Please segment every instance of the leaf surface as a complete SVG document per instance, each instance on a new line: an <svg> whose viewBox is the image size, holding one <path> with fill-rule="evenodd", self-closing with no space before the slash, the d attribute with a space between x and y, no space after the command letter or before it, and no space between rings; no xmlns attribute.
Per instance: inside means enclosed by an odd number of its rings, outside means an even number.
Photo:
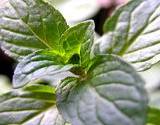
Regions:
<svg viewBox="0 0 160 125"><path fill-rule="evenodd" d="M0 7L0 40L1 48L8 54L12 57L15 57L16 59L20 59L36 50L40 49L51 48L58 51L59 44L59 38L68 27L62 15L55 9L51 6L41 0L5 0L4 5Z"/></svg>
<svg viewBox="0 0 160 125"><path fill-rule="evenodd" d="M86 63L88 63L90 59L90 54L94 39L94 25L93 21L86 21L72 27L65 31L60 40L60 42L62 45L65 52L65 56L68 58L72 57L75 54L79 54L80 56L80 62L83 66Z"/></svg>
<svg viewBox="0 0 160 125"><path fill-rule="evenodd" d="M8 125L12 124L21 125L64 125L64 121L61 116L58 112L56 107L55 104L55 94L53 89L52 91L52 87L41 85L33 85L35 86L30 86L24 89L14 90L11 91L11 92L4 94L0 96L0 125ZM40 91L44 89L46 89L46 91Z"/></svg>
<svg viewBox="0 0 160 125"><path fill-rule="evenodd" d="M29 55L22 60L17 66L13 77L13 85L15 88L24 86L25 85L30 82L37 80L44 80L49 82L54 86L56 86L59 82L61 80L69 76L74 76L73 73L70 72L70 69L74 66L72 65L64 65L63 59L61 56L57 55L52 51L48 50L41 50L43 51L38 51L34 53Z"/></svg>
<svg viewBox="0 0 160 125"><path fill-rule="evenodd" d="M111 46L106 48L106 53L111 53L122 56L126 61L132 63L137 69L137 70L141 71L151 67L154 64L160 61L160 8L160 1L158 0L132 0L125 5L116 10L114 14L105 22L104 29L105 33L109 34L112 33L113 35L110 41L104 40L103 41L105 42L102 42L103 46L107 46L110 44Z"/></svg>
<svg viewBox="0 0 160 125"><path fill-rule="evenodd" d="M72 125L145 125L146 119L146 112L147 102L146 93L144 87L144 83L140 76L136 72L132 67L125 62L115 56L109 55L103 55L96 58L94 63L86 76L78 79L76 78L68 78L61 83L57 90L57 105L64 118L68 121L72 123Z"/></svg>
<svg viewBox="0 0 160 125"><path fill-rule="evenodd" d="M147 114L148 118L147 125L159 125L160 121L159 117L160 115L160 109L158 108L153 107L149 107L148 109L148 113Z"/></svg>

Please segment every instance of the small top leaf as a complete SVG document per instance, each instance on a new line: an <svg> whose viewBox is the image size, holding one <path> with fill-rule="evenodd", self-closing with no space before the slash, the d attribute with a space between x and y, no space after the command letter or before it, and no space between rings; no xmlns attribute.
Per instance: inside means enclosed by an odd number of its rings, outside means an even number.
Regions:
<svg viewBox="0 0 160 125"><path fill-rule="evenodd" d="M146 93L144 87L144 83L140 76L136 72L132 67L120 59L114 56L110 55L102 55L104 56L99 56L92 62L94 62L87 75L83 77L79 78L68 78L61 83L57 90L57 105L64 118L68 121L72 123L72 125L145 125L146 119L146 114L147 102Z"/></svg>
<svg viewBox="0 0 160 125"><path fill-rule="evenodd" d="M121 56L127 61L133 64L139 71L144 70L151 67L151 66L159 61L160 61L159 55L160 53L159 45L160 43L160 12L160 1L158 0L132 0L125 5L116 10L114 14L105 22L104 29L105 33L111 33L113 34L112 39L109 41L112 42L110 47L106 49L107 54L108 53L113 53ZM109 42L106 39L106 45L107 47ZM104 41L103 45L105 45L105 39Z"/></svg>
<svg viewBox="0 0 160 125"><path fill-rule="evenodd" d="M55 9L52 6L45 3L41 0L5 0L4 4L0 9L0 38L1 48L8 54L13 57L20 59L24 56L28 55L29 54L38 49L51 48L55 50L57 50L59 46L58 47L59 38L68 27L68 26L62 15Z"/></svg>
<svg viewBox="0 0 160 125"><path fill-rule="evenodd" d="M72 27L65 31L60 40L60 44L61 44L65 52L64 51L65 55L66 58L70 58L75 54L79 54L80 56L80 62L83 66L90 58L90 54L92 45L93 45L94 35L94 25L93 21L86 21Z"/></svg>

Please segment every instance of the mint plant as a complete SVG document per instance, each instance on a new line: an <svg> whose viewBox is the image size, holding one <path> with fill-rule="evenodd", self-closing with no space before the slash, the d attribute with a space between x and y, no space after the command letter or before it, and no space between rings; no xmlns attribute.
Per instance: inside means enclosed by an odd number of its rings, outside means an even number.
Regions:
<svg viewBox="0 0 160 125"><path fill-rule="evenodd" d="M13 78L13 85L14 89L10 92L0 96L0 125L88 125L145 125L148 123L158 125L158 121L154 120L160 111L151 107L147 113L148 102L148 98L144 87L145 83L137 72L149 68L160 60L159 55L159 48L158 46L160 39L158 35L159 30L160 0L134 0L116 10L114 14L107 20L104 26L105 34L97 41L94 40L94 25L93 21L85 21L72 27L68 26L62 15L50 4L41 0L5 0L4 6L0 7L0 44L4 52L18 61ZM45 81L49 84L44 84ZM136 69L131 66L132 64Z"/></svg>

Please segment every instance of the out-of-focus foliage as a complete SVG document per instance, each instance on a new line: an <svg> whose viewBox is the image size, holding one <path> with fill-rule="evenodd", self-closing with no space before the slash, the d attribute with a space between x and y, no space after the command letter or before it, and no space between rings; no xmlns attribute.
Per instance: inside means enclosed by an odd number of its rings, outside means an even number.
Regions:
<svg viewBox="0 0 160 125"><path fill-rule="evenodd" d="M11 90L12 86L11 88L11 84L9 80L6 76L0 75L0 95L7 92Z"/></svg>
<svg viewBox="0 0 160 125"><path fill-rule="evenodd" d="M71 25L76 23L90 18L96 14L100 8L100 3L99 5L97 0L78 0L80 1L74 0L43 0L47 2L48 2L60 11L63 15L69 24Z"/></svg>

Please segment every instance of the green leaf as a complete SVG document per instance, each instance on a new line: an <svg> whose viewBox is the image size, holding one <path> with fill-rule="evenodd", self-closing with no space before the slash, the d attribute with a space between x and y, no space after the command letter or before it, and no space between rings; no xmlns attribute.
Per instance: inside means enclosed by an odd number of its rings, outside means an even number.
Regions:
<svg viewBox="0 0 160 125"><path fill-rule="evenodd" d="M69 76L73 76L73 75L70 71L70 69L74 66L72 65L64 65L62 57L61 58L58 54L57 56L53 51L45 50L41 50L43 51L38 51L34 53L29 55L22 60L17 66L13 77L13 86L16 88L21 87L25 85L30 82L37 80L44 80L48 81L54 86L56 86L59 82L61 80Z"/></svg>
<svg viewBox="0 0 160 125"><path fill-rule="evenodd" d="M149 123L147 125L149 124L154 125L159 125L160 121L159 117L160 115L160 109L152 107L149 107L147 115L148 115L148 119L147 123Z"/></svg>
<svg viewBox="0 0 160 125"><path fill-rule="evenodd" d="M146 119L147 96L144 87L144 83L140 76L136 72L132 67L125 62L115 56L111 55L102 55L97 57L94 61L94 63L90 69L87 75L78 79L76 78L69 78L63 81L60 85L57 90L57 106L62 115L65 119L65 120L69 121L74 125L145 125Z"/></svg>
<svg viewBox="0 0 160 125"><path fill-rule="evenodd" d="M56 89L47 85L43 85L39 84L38 85L35 84L25 87L25 91L29 91L35 93L33 92L38 92L51 93L55 93ZM43 82L42 81L42 83L43 83Z"/></svg>
<svg viewBox="0 0 160 125"><path fill-rule="evenodd" d="M89 24L88 28L85 33L83 43L82 41L80 52L80 61L82 62L80 62L82 66L87 67L91 59L91 53L94 41L95 33L94 35L94 30L95 26L93 22L90 22L90 26Z"/></svg>
<svg viewBox="0 0 160 125"><path fill-rule="evenodd" d="M33 85L35 86L30 86L26 88L23 89L13 90L10 92L6 94L0 96L0 125L9 125L13 124L20 125L64 125L64 121L58 111L55 104L55 95L54 91L55 90L51 91L52 88L48 86L40 85ZM44 88L42 87L50 89L48 90L50 91L40 91ZM31 88L35 88L33 92ZM36 88L37 86L37 90Z"/></svg>
<svg viewBox="0 0 160 125"><path fill-rule="evenodd" d="M96 56L96 55L101 53L105 54L108 53L106 54L111 54L112 52L113 46L114 46L112 41L113 33L109 32L109 33L103 35L103 36L96 40L93 46L92 55L93 57Z"/></svg>
<svg viewBox="0 0 160 125"><path fill-rule="evenodd" d="M94 31L94 25L93 21L85 21L87 22L83 22L77 25L72 27L65 31L60 40L60 42L62 45L65 52L63 53L65 53L65 57L68 58L72 57L75 54L80 54L81 63L82 65L86 63L90 58L90 54L92 45L93 45Z"/></svg>
<svg viewBox="0 0 160 125"><path fill-rule="evenodd" d="M20 59L36 50L39 49L51 48L55 50L58 50L59 46L59 38L68 27L62 15L55 9L50 5L49 5L41 0L6 0L6 2L4 2L4 5L0 7L0 40L1 48L8 54L13 57Z"/></svg>
<svg viewBox="0 0 160 125"><path fill-rule="evenodd" d="M158 0L132 0L132 1L116 10L114 14L105 22L104 29L105 33L110 34L112 32L113 36L110 42L112 42L111 46L107 47L106 51L107 53L111 53L122 56L126 61L131 63L136 67L138 71L144 70L151 67L154 64L160 61L160 24L160 1ZM109 41L106 40L106 46L108 46ZM105 45L105 42L101 44Z"/></svg>

